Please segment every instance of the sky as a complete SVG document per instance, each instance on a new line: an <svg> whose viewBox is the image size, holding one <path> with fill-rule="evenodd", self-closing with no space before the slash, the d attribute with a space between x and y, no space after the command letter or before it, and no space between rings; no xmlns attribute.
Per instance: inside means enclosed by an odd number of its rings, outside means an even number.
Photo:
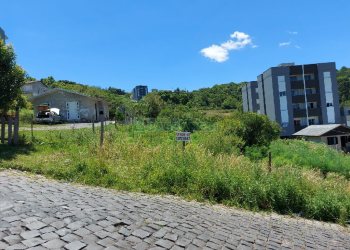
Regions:
<svg viewBox="0 0 350 250"><path fill-rule="evenodd" d="M17 63L23 67L29 75L38 79L52 76L57 80L69 80L81 83L105 88L110 86L130 91L136 85L145 84L151 89L172 90L176 88L192 90L224 83L256 80L257 75L269 68L281 63L292 62L303 64L335 61L338 68L350 65L350 0L344 0L180 0L0 0L0 25L4 30L17 55Z"/></svg>

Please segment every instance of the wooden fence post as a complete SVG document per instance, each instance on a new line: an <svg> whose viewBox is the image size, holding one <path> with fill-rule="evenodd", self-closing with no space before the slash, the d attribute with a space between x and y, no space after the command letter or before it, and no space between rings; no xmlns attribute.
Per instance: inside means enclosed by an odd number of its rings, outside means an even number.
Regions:
<svg viewBox="0 0 350 250"><path fill-rule="evenodd" d="M101 127L100 142L100 146L102 147L103 146L104 136L104 122L102 118L101 123Z"/></svg>
<svg viewBox="0 0 350 250"><path fill-rule="evenodd" d="M31 118L31 138L33 142L34 136L33 128L34 124L34 116L32 113Z"/></svg>
<svg viewBox="0 0 350 250"><path fill-rule="evenodd" d="M272 169L272 156L270 151L268 154L268 169L270 173Z"/></svg>
<svg viewBox="0 0 350 250"><path fill-rule="evenodd" d="M13 119L14 118L10 117L8 119L8 145L11 145L12 143L12 127Z"/></svg>
<svg viewBox="0 0 350 250"><path fill-rule="evenodd" d="M19 108L16 108L15 114L14 125L14 132L13 141L14 145L18 145L19 137Z"/></svg>
<svg viewBox="0 0 350 250"><path fill-rule="evenodd" d="M5 142L5 117L1 117L1 143L4 144Z"/></svg>

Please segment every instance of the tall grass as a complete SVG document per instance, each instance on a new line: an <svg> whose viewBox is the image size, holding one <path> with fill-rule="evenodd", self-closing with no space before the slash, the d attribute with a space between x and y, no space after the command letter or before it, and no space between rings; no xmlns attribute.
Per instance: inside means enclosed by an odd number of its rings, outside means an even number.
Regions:
<svg viewBox="0 0 350 250"><path fill-rule="evenodd" d="M0 167L7 168L15 168L39 173L59 179L93 185L108 187L117 189L150 193L173 194L200 200L206 200L256 210L268 210L286 214L296 213L307 218L344 223L350 218L350 185L347 179L336 174L330 174L325 178L316 171L292 167L288 163L268 173L266 165L262 162L253 162L242 155L232 154L214 154L203 147L201 138L206 135L199 132L194 134L192 141L183 152L181 145L174 142L174 132L161 131L151 126L144 127L140 126L119 126L116 130L112 125L106 129L105 145L99 148L98 130L94 135L90 130L48 131L38 131L31 151L14 155L10 148L6 146L2 147L0 153Z"/></svg>
<svg viewBox="0 0 350 250"><path fill-rule="evenodd" d="M273 162L275 166L279 166L292 165L296 167L301 167L303 168L320 170L322 173L326 174L330 172L337 173L342 175L349 179L350 177L350 157L349 155L331 148L324 144L318 143L314 143L301 140L277 140L272 143L270 147L273 157Z"/></svg>

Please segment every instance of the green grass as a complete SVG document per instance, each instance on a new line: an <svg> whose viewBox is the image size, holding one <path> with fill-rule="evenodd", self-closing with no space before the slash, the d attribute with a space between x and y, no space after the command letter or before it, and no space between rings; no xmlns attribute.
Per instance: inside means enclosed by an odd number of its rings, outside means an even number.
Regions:
<svg viewBox="0 0 350 250"><path fill-rule="evenodd" d="M331 148L324 144L318 143L314 143L301 140L277 140L272 143L270 147L272 154L274 166L278 166L293 165L293 166L302 168L320 170L323 174L332 173L336 173L344 176L349 179L350 177L350 157L349 155Z"/></svg>
<svg viewBox="0 0 350 250"><path fill-rule="evenodd" d="M35 142L15 149L5 145L0 145L0 168L13 168L42 174L62 180L123 190L162 194L172 194L201 201L205 200L255 210L275 211L282 214L292 214L296 213L307 218L344 223L350 219L350 183L342 174L330 173L325 177L318 171L296 167L289 162L280 165L269 173L265 162L253 162L243 155L229 154L213 154L202 145L208 132L197 132L193 134L193 140L183 152L181 143L174 142L174 132L163 131L152 125L119 126L116 130L113 125L106 127L105 142L103 148L99 148L99 134L98 128L95 135L90 129L55 131L35 131ZM22 131L22 135L29 139L30 131ZM274 150L274 162L278 160Z"/></svg>

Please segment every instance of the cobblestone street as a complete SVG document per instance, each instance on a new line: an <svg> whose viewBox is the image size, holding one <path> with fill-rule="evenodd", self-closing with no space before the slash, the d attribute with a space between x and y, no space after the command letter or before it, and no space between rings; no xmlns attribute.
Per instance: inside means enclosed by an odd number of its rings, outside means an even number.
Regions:
<svg viewBox="0 0 350 250"><path fill-rule="evenodd" d="M0 249L134 249L310 249L350 249L350 234L349 230L338 225L307 220L291 218L274 214L256 213L193 202L184 201L178 198L169 196L165 197L114 191L101 188L87 187L59 182L41 177L18 172L5 170L0 172Z"/></svg>

